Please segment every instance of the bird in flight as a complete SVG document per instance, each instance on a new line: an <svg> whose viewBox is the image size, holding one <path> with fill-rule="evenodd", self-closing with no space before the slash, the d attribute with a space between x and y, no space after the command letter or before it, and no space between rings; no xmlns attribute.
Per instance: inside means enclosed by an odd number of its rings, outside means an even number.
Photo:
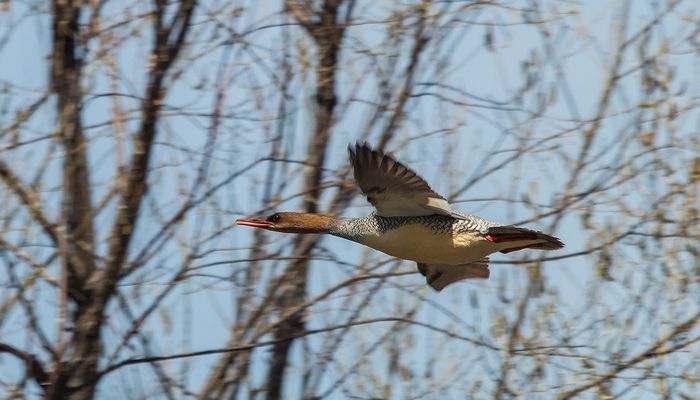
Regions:
<svg viewBox="0 0 700 400"><path fill-rule="evenodd" d="M349 146L349 158L354 170L354 180L377 212L358 218L348 218L329 215L292 212L279 212L263 219L238 219L235 224L286 233L329 234L365 245L395 257L416 262L419 271L433 289L440 291L449 285L462 280L489 277L488 255L497 252L508 253L524 249L557 250L565 245L557 238L538 231L512 225L505 225L483 219L477 216L458 212L451 209L446 199L432 190L425 180L390 155L373 149L366 144L357 143L354 147Z"/></svg>

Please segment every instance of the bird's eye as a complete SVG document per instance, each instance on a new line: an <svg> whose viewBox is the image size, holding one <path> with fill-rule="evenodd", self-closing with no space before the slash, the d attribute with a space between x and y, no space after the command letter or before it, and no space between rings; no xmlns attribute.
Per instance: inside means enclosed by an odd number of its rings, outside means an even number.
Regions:
<svg viewBox="0 0 700 400"><path fill-rule="evenodd" d="M279 222L281 218L280 214L273 214L272 216L268 217L267 221L268 220L270 222L277 223Z"/></svg>

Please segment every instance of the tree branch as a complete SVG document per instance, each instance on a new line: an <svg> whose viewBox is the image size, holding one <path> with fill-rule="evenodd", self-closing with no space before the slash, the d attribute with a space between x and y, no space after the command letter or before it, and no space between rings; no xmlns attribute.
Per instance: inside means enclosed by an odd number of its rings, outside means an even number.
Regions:
<svg viewBox="0 0 700 400"><path fill-rule="evenodd" d="M12 355L21 360L25 365L26 374L33 379L42 389L46 390L48 382L48 376L43 366L36 356L28 352L22 351L8 344L0 343L0 353L7 353Z"/></svg>

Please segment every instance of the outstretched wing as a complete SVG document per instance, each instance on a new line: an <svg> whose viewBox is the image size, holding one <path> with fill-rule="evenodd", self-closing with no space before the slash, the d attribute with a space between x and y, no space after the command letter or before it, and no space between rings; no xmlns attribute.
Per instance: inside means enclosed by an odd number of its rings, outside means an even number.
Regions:
<svg viewBox="0 0 700 400"><path fill-rule="evenodd" d="M377 209L377 215L386 217L407 216L417 216L437 214L455 216L449 206L448 201L432 190L425 180L424 180L413 171L385 153L371 149L367 144L357 143L354 148L348 147L351 162L354 169L354 177L367 199Z"/></svg>

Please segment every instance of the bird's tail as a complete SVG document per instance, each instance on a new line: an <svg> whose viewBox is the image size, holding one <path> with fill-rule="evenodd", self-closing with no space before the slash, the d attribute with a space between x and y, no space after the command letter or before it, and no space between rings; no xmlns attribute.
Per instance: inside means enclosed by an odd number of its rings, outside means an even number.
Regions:
<svg viewBox="0 0 700 400"><path fill-rule="evenodd" d="M486 238L495 243L499 243L536 240L537 242L523 246L504 249L501 253L508 253L526 248L546 250L555 250L564 247L564 243L557 238L535 230L513 226L499 226L489 228Z"/></svg>

